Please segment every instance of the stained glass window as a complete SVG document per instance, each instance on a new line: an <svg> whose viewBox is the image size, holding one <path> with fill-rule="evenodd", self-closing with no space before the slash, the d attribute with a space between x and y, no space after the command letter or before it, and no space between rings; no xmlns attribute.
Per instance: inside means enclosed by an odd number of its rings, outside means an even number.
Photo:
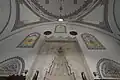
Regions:
<svg viewBox="0 0 120 80"><path fill-rule="evenodd" d="M97 64L97 68L96 66L98 74L100 78L104 79L105 77L105 79L110 78L108 79L120 80L120 63L117 62L113 60L105 58L103 58L99 60ZM118 79L116 79L116 78L117 78Z"/></svg>
<svg viewBox="0 0 120 80"><path fill-rule="evenodd" d="M39 39L40 35L39 33L35 32L36 33L32 33L27 36L17 47L22 48L33 48L38 39Z"/></svg>
<svg viewBox="0 0 120 80"><path fill-rule="evenodd" d="M96 37L88 33L83 33L81 36L85 43L88 49L98 50L99 49L106 49L98 40Z"/></svg>
<svg viewBox="0 0 120 80"><path fill-rule="evenodd" d="M0 75L2 76L6 76L16 74L17 75L18 73L18 75L22 73L24 71L25 65L24 59L20 57L16 56L17 57L13 57L5 60L1 62L0 63Z"/></svg>

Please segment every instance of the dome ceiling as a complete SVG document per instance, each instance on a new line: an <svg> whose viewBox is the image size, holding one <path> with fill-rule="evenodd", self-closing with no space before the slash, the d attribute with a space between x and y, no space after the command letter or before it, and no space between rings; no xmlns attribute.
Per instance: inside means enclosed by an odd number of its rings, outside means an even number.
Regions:
<svg viewBox="0 0 120 80"><path fill-rule="evenodd" d="M60 18L64 19L64 21L72 23L78 23L88 25L99 28L105 30L109 32L113 32L112 31L109 25L107 15L108 17L108 10L107 12L108 3L107 1L99 0L9 0L4 0L6 1L1 1L0 7L1 15L1 23L0 32L2 33L5 29L5 28L9 27L10 28L10 32L14 31L21 28L29 27L35 24L44 23L42 24L49 22L53 22L57 20L60 20ZM6 25L8 24L9 26ZM6 4L7 3L9 4ZM4 6L5 5L7 6Z"/></svg>
<svg viewBox="0 0 120 80"><path fill-rule="evenodd" d="M89 10L93 8L92 7L100 0L24 0L25 4L35 13L39 16L45 17L46 18L50 20L59 20L57 19L61 18L65 20L69 20L76 19L85 13Z"/></svg>

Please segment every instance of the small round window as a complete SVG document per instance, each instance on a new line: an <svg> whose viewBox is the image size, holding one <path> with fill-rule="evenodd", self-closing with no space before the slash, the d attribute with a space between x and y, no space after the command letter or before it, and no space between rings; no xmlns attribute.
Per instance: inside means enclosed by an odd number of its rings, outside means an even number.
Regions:
<svg viewBox="0 0 120 80"><path fill-rule="evenodd" d="M70 33L71 35L76 36L78 33L75 31L70 31Z"/></svg>
<svg viewBox="0 0 120 80"><path fill-rule="evenodd" d="M49 35L53 33L50 31L46 31L45 30L44 35Z"/></svg>

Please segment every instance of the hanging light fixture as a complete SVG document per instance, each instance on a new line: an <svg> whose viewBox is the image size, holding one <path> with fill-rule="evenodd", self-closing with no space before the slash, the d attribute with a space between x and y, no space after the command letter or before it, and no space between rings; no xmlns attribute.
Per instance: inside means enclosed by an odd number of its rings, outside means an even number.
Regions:
<svg viewBox="0 0 120 80"><path fill-rule="evenodd" d="M63 22L61 21L65 21L62 19L58 19L58 21Z"/></svg>

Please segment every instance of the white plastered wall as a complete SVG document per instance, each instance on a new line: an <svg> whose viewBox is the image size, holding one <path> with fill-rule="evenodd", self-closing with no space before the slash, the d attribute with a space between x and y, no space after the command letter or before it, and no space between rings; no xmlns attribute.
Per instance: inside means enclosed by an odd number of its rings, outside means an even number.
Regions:
<svg viewBox="0 0 120 80"><path fill-rule="evenodd" d="M82 25L69 25L69 23L65 24L67 28L67 32L65 35L64 33L54 34L55 25L58 25L56 24L50 23L52 24L41 25L43 26L37 25L38 26L33 26L33 28L27 29L24 30L12 36L11 36L0 42L0 62L11 57L18 56L22 57L25 61L25 69L30 70L31 67L36 57L38 52L39 52L40 48L40 47L44 41L44 37L43 32L47 30L52 31L52 34L49 36L53 36L51 35L58 37L56 36L61 36L65 37L68 36L72 36L69 33L69 31L73 30L78 32L78 35L76 37L84 55L89 68L90 68L91 73L96 72L96 65L98 61L102 58L106 58L111 59L120 63L120 57L119 59L120 55L119 53L120 51L120 47L116 42L114 38L97 30L88 28ZM106 50L88 50L86 46L81 37L82 32L83 33L89 33L95 36L106 48ZM40 38L37 42L34 48L16 48L17 44L18 46L20 42L30 33L32 33L33 32L39 32L41 34Z"/></svg>

